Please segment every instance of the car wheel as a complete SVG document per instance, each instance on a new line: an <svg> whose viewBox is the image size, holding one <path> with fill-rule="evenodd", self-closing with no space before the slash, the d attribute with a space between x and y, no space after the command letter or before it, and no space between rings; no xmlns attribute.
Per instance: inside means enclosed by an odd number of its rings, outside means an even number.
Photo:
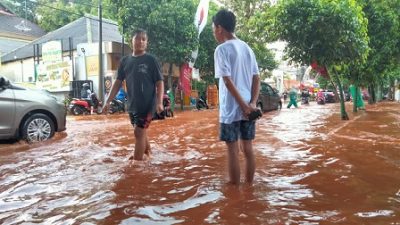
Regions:
<svg viewBox="0 0 400 225"><path fill-rule="evenodd" d="M26 120L22 129L22 138L26 140L26 141L30 143L34 142L38 142L46 140L50 138L54 135L55 131L55 128L54 123L47 115L39 113L31 115L27 120Z"/></svg>
<svg viewBox="0 0 400 225"><path fill-rule="evenodd" d="M257 108L261 110L261 112L264 112L262 103L260 101L257 105Z"/></svg>
<svg viewBox="0 0 400 225"><path fill-rule="evenodd" d="M79 106L76 105L71 108L71 113L74 115L80 115L84 113L84 110Z"/></svg>

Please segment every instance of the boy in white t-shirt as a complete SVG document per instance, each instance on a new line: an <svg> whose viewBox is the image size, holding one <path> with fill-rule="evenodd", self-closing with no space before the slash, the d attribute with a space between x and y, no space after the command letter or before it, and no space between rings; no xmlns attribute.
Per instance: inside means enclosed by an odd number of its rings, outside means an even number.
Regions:
<svg viewBox="0 0 400 225"><path fill-rule="evenodd" d="M228 149L228 161L230 184L240 184L240 179L239 150L241 144L246 160L246 182L251 183L253 182L255 170L255 162L252 145L252 141L255 136L255 121L251 120L250 112L257 112L256 105L259 93L260 85L259 71L254 53L250 47L244 42L235 36L234 31L236 23L236 19L234 14L228 10L222 9L213 17L213 30L214 36L219 44L216 49L214 54L215 68L215 77L219 79L219 96L220 110L219 114L220 124L220 140L226 142Z"/></svg>

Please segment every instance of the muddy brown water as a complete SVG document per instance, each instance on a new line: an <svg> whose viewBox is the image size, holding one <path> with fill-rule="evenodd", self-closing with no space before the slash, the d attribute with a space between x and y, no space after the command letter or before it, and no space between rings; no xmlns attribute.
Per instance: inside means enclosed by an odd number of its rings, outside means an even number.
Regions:
<svg viewBox="0 0 400 225"><path fill-rule="evenodd" d="M134 147L133 129L129 123L127 114L73 117L68 117L67 131L56 135L52 140L39 144L28 145L22 142L0 144L0 224L195 224L392 224L400 225L400 103L385 103L377 104L355 114L351 112L351 105L347 105L350 121L340 121L338 104L300 106L296 109L268 112L258 121L256 139L254 143L257 167L253 186L241 185L237 187L226 185L227 178L225 145L218 141L218 110L176 112L176 117L153 122L148 132L153 153L152 159L133 163L127 160Z"/></svg>

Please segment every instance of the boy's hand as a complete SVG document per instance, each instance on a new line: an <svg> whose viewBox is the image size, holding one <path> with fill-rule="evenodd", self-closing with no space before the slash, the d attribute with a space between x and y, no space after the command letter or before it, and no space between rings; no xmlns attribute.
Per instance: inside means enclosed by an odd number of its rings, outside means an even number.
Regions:
<svg viewBox="0 0 400 225"><path fill-rule="evenodd" d="M257 109L253 111L249 114L248 113L248 117L249 121L252 121L258 119L262 117L262 113L260 109Z"/></svg>
<svg viewBox="0 0 400 225"><path fill-rule="evenodd" d="M251 103L245 108L244 113L244 115L251 121L258 119L262 116L262 114L261 110L256 107L255 104Z"/></svg>
<svg viewBox="0 0 400 225"><path fill-rule="evenodd" d="M157 109L156 107L157 114L159 114L164 111L164 108L162 103L158 103L160 104L157 104Z"/></svg>

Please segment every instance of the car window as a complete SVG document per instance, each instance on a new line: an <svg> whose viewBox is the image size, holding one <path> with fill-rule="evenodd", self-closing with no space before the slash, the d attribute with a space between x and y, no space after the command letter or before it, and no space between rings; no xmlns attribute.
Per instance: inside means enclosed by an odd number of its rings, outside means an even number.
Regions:
<svg viewBox="0 0 400 225"><path fill-rule="evenodd" d="M268 86L267 84L263 83L261 83L261 93L264 94L268 94L269 93Z"/></svg>
<svg viewBox="0 0 400 225"><path fill-rule="evenodd" d="M271 86L267 85L267 91L269 95L273 95L274 92Z"/></svg>

